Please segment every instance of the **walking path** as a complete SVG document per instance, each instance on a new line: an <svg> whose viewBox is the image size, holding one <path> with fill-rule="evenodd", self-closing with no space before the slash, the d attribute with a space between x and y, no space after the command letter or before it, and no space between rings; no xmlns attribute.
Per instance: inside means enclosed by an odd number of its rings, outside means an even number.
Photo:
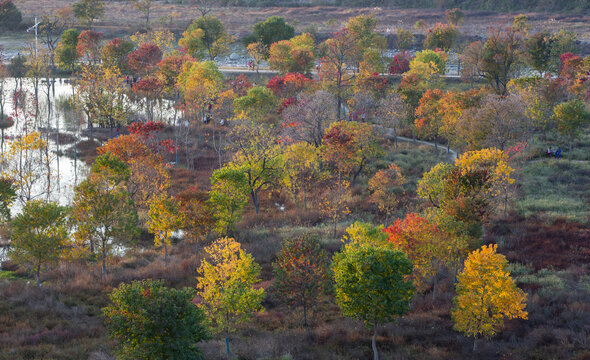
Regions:
<svg viewBox="0 0 590 360"><path fill-rule="evenodd" d="M390 139L397 139L398 141L402 141L411 142L424 145L435 147L440 147L444 151L445 151L443 146L435 144L436 143L421 140L417 140L410 138L399 136L394 135L394 130L390 128L385 128L385 136ZM448 154L451 160L455 161L454 160L458 158L458 152L452 149L448 149Z"/></svg>

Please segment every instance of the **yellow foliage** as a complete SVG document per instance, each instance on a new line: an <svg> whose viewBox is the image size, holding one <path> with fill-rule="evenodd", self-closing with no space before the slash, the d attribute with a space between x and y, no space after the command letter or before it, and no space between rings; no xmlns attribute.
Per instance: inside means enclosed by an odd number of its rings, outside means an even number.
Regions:
<svg viewBox="0 0 590 360"><path fill-rule="evenodd" d="M458 275L457 294L452 314L456 330L462 332L466 335L476 338L481 336L489 338L495 335L502 328L505 318L511 319L516 318L527 319L528 313L524 310L526 306L526 294L521 289L517 288L507 269L508 262L504 256L496 253L497 245L482 246L482 248L471 253L465 262L463 271Z"/></svg>

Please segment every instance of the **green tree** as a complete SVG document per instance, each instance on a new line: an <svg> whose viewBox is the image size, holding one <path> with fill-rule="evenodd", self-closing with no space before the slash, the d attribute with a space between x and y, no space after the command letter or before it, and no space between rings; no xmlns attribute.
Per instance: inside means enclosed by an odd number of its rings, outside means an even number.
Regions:
<svg viewBox="0 0 590 360"><path fill-rule="evenodd" d="M562 54L570 52L574 54L578 53L580 49L577 43L577 38L575 33L571 31L560 29L560 31L552 35L551 39L550 60L550 70L557 73L559 71L561 63L560 58Z"/></svg>
<svg viewBox="0 0 590 360"><path fill-rule="evenodd" d="M412 32L408 30L402 29L404 28L399 28L397 31L397 48L400 50L407 50L412 48L414 41L414 36Z"/></svg>
<svg viewBox="0 0 590 360"><path fill-rule="evenodd" d="M256 86L249 89L246 95L238 98L234 100L234 112L238 115L246 118L254 122L261 123L275 123L277 119L276 112L278 101L271 90L262 86Z"/></svg>
<svg viewBox="0 0 590 360"><path fill-rule="evenodd" d="M528 313L524 310L526 306L526 293L517 287L508 270L508 262L503 255L496 253L497 245L493 244L472 252L465 261L463 269L457 278L455 305L452 311L452 316L456 330L474 338L473 352L477 351L477 340L480 335L490 339L503 327L504 319L520 318L527 319Z"/></svg>
<svg viewBox="0 0 590 360"><path fill-rule="evenodd" d="M231 355L229 340L230 332L234 331L236 326L249 320L253 313L263 310L261 303L265 296L264 288L255 289L254 285L260 281L260 267L254 260L252 256L242 250L240 244L233 239L225 237L219 239L205 249L206 259L202 260L197 279L198 283L197 287L201 300L200 306L210 320L212 329L216 332L225 334L226 350L229 359Z"/></svg>
<svg viewBox="0 0 590 360"><path fill-rule="evenodd" d="M428 30L428 32L424 41L424 48L429 49L441 49L445 51L449 51L453 47L455 42L459 35L459 32L455 26L441 23L437 23L434 28Z"/></svg>
<svg viewBox="0 0 590 360"><path fill-rule="evenodd" d="M303 311L303 324L309 341L311 340L308 321L308 312L314 309L321 295L325 293L329 286L329 258L318 239L314 237L301 237L285 241L273 265L273 271L274 279L272 291L280 300L285 301L294 306L301 306Z"/></svg>
<svg viewBox="0 0 590 360"><path fill-rule="evenodd" d="M41 267L51 263L55 263L62 258L68 246L68 221L67 217L69 209L56 203L39 200L33 200L26 203L21 213L12 220L12 228L11 245L9 253L9 257L18 264L30 266L35 271L37 286L40 286L40 277Z"/></svg>
<svg viewBox="0 0 590 360"><path fill-rule="evenodd" d="M79 247L84 251L87 246L93 255L97 246L102 260L102 274L106 276L106 260L110 253L111 247L116 243L131 242L137 233L137 214L132 199L125 187L130 175L128 167L114 155L109 152L96 158L88 178L75 188L72 216L77 226L74 236Z"/></svg>
<svg viewBox="0 0 590 360"><path fill-rule="evenodd" d="M499 29L491 30L487 40L484 45L481 60L480 69L484 77L497 94L501 95L505 95L507 90L507 85L521 64L523 59L522 36L520 32L511 28L504 31Z"/></svg>
<svg viewBox="0 0 590 360"><path fill-rule="evenodd" d="M214 171L211 178L211 189L208 202L214 210L216 221L214 228L219 234L224 235L233 230L234 224L240 220L244 206L248 203L247 186L248 182L245 173L237 169L225 166Z"/></svg>
<svg viewBox="0 0 590 360"><path fill-rule="evenodd" d="M194 20L183 34L183 36L179 41L179 45L187 50L193 56L202 58L206 56L212 61L218 56L221 55L229 50L228 44L232 41L232 37L227 34L223 24L218 18L210 15L205 15Z"/></svg>
<svg viewBox="0 0 590 360"><path fill-rule="evenodd" d="M284 18L277 16L272 16L261 22L259 22L254 25L252 34L244 38L244 44L247 45L254 42L260 42L265 45L268 50L273 43L283 40L287 40L295 36L295 30L293 26L286 23Z"/></svg>
<svg viewBox="0 0 590 360"><path fill-rule="evenodd" d="M584 128L590 121L590 113L586 110L584 102L578 99L575 99L556 105L553 111L552 120L557 124L557 128L560 134L567 137L569 140L569 148L571 152L573 141L582 133Z"/></svg>
<svg viewBox="0 0 590 360"><path fill-rule="evenodd" d="M460 27L463 22L464 18L464 14L461 10L457 8L452 8L454 9L447 9L445 12L446 18L448 23L454 26Z"/></svg>
<svg viewBox="0 0 590 360"><path fill-rule="evenodd" d="M149 24L150 16L154 0L133 0L133 2L135 9L141 12L144 16L146 21L145 26L146 31L149 30Z"/></svg>
<svg viewBox="0 0 590 360"><path fill-rule="evenodd" d="M106 326L111 337L119 341L121 346L119 358L131 360L172 359L186 360L203 359L201 352L196 343L209 339L209 335L204 324L205 318L203 311L193 304L195 290L188 288L181 289L167 288L163 286L163 281L148 280L134 281L130 284L123 283L108 296L113 303L102 309L103 313L106 318Z"/></svg>
<svg viewBox="0 0 590 360"><path fill-rule="evenodd" d="M75 71L79 58L77 50L78 39L80 32L76 29L69 29L64 31L56 48L56 61L59 68L66 71L73 72Z"/></svg>
<svg viewBox="0 0 590 360"><path fill-rule="evenodd" d="M5 177L1 177L0 180L0 224L5 222L11 219L11 212L10 207L16 198L16 191L13 185L13 181L9 178Z"/></svg>
<svg viewBox="0 0 590 360"><path fill-rule="evenodd" d="M73 4L73 11L74 15L82 24L88 28L91 28L95 20L103 17L105 12L103 0L81 0Z"/></svg>
<svg viewBox="0 0 590 360"><path fill-rule="evenodd" d="M22 20L22 15L14 3L10 0L0 0L0 29L7 30L17 30Z"/></svg>
<svg viewBox="0 0 590 360"><path fill-rule="evenodd" d="M415 290L411 280L406 279L412 272L412 263L403 252L385 247L361 246L350 246L334 256L332 268L334 273L336 301L345 316L357 318L373 329L372 346L374 354L374 360L378 360L379 356L376 343L378 325L393 321L397 317L402 315L409 310L409 306Z"/></svg>

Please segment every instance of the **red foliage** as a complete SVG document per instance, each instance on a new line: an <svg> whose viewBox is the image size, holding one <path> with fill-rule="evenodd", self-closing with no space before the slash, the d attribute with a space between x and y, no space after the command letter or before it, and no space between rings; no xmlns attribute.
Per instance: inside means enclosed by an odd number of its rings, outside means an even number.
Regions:
<svg viewBox="0 0 590 360"><path fill-rule="evenodd" d="M298 93L304 90L313 84L313 80L299 73L288 73L283 76L276 76L269 80L267 87L279 98L291 97L295 97Z"/></svg>
<svg viewBox="0 0 590 360"><path fill-rule="evenodd" d="M425 218L414 213L410 213L406 215L405 219L398 219L390 226L382 230L389 235L388 241L403 249L406 253L414 253L415 248L422 245L421 243L430 237L438 231L437 227Z"/></svg>
<svg viewBox="0 0 590 360"><path fill-rule="evenodd" d="M94 61L98 60L100 52L100 43L104 35L100 32L89 30L84 30L79 35L76 49L78 56L82 57L87 56L90 60Z"/></svg>
<svg viewBox="0 0 590 360"><path fill-rule="evenodd" d="M159 75L161 80L166 88L171 89L176 86L176 80L182 71L183 66L186 62L195 61L192 57L185 55L180 56L178 55L173 55L163 58L157 65L159 71Z"/></svg>
<svg viewBox="0 0 590 360"><path fill-rule="evenodd" d="M403 53L398 53L393 57L392 62L389 69L389 74L402 74L410 70L409 66L410 62L413 58L408 51L401 52Z"/></svg>
<svg viewBox="0 0 590 360"><path fill-rule="evenodd" d="M239 76L229 82L229 84L233 90L235 94L239 97L242 97L246 95L248 90L253 87L252 86L252 85L244 74L240 74Z"/></svg>
<svg viewBox="0 0 590 360"><path fill-rule="evenodd" d="M128 130L131 134L146 138L152 136L155 132L159 132L165 128L165 124L161 122L154 122L150 121L144 123L138 122L128 125Z"/></svg>
<svg viewBox="0 0 590 360"><path fill-rule="evenodd" d="M148 73L153 70L156 66L162 59L162 52L157 45L148 43L143 44L135 51L128 56L128 63L131 70L138 74Z"/></svg>
<svg viewBox="0 0 590 360"><path fill-rule="evenodd" d="M293 97L290 97L283 101L279 107L278 112L280 114L288 107L292 105L297 103L297 99Z"/></svg>
<svg viewBox="0 0 590 360"><path fill-rule="evenodd" d="M560 66L559 70L561 73L561 70L564 66L567 61L568 60L573 57L578 56L570 52L568 52L561 55L560 56Z"/></svg>
<svg viewBox="0 0 590 360"><path fill-rule="evenodd" d="M151 76L139 80L139 81L134 84L132 88L133 92L141 96L151 97L156 98L163 90L163 84L158 78Z"/></svg>

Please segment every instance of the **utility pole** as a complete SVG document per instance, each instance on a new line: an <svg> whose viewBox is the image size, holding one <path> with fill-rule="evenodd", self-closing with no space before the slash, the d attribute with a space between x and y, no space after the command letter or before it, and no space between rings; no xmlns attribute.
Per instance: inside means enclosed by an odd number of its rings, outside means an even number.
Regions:
<svg viewBox="0 0 590 360"><path fill-rule="evenodd" d="M37 56L38 50L38 25L41 23L37 21L37 17L35 17L35 24L29 28L27 30L28 33L30 30L34 30L35 32L35 39L36 41L35 46L35 56Z"/></svg>

